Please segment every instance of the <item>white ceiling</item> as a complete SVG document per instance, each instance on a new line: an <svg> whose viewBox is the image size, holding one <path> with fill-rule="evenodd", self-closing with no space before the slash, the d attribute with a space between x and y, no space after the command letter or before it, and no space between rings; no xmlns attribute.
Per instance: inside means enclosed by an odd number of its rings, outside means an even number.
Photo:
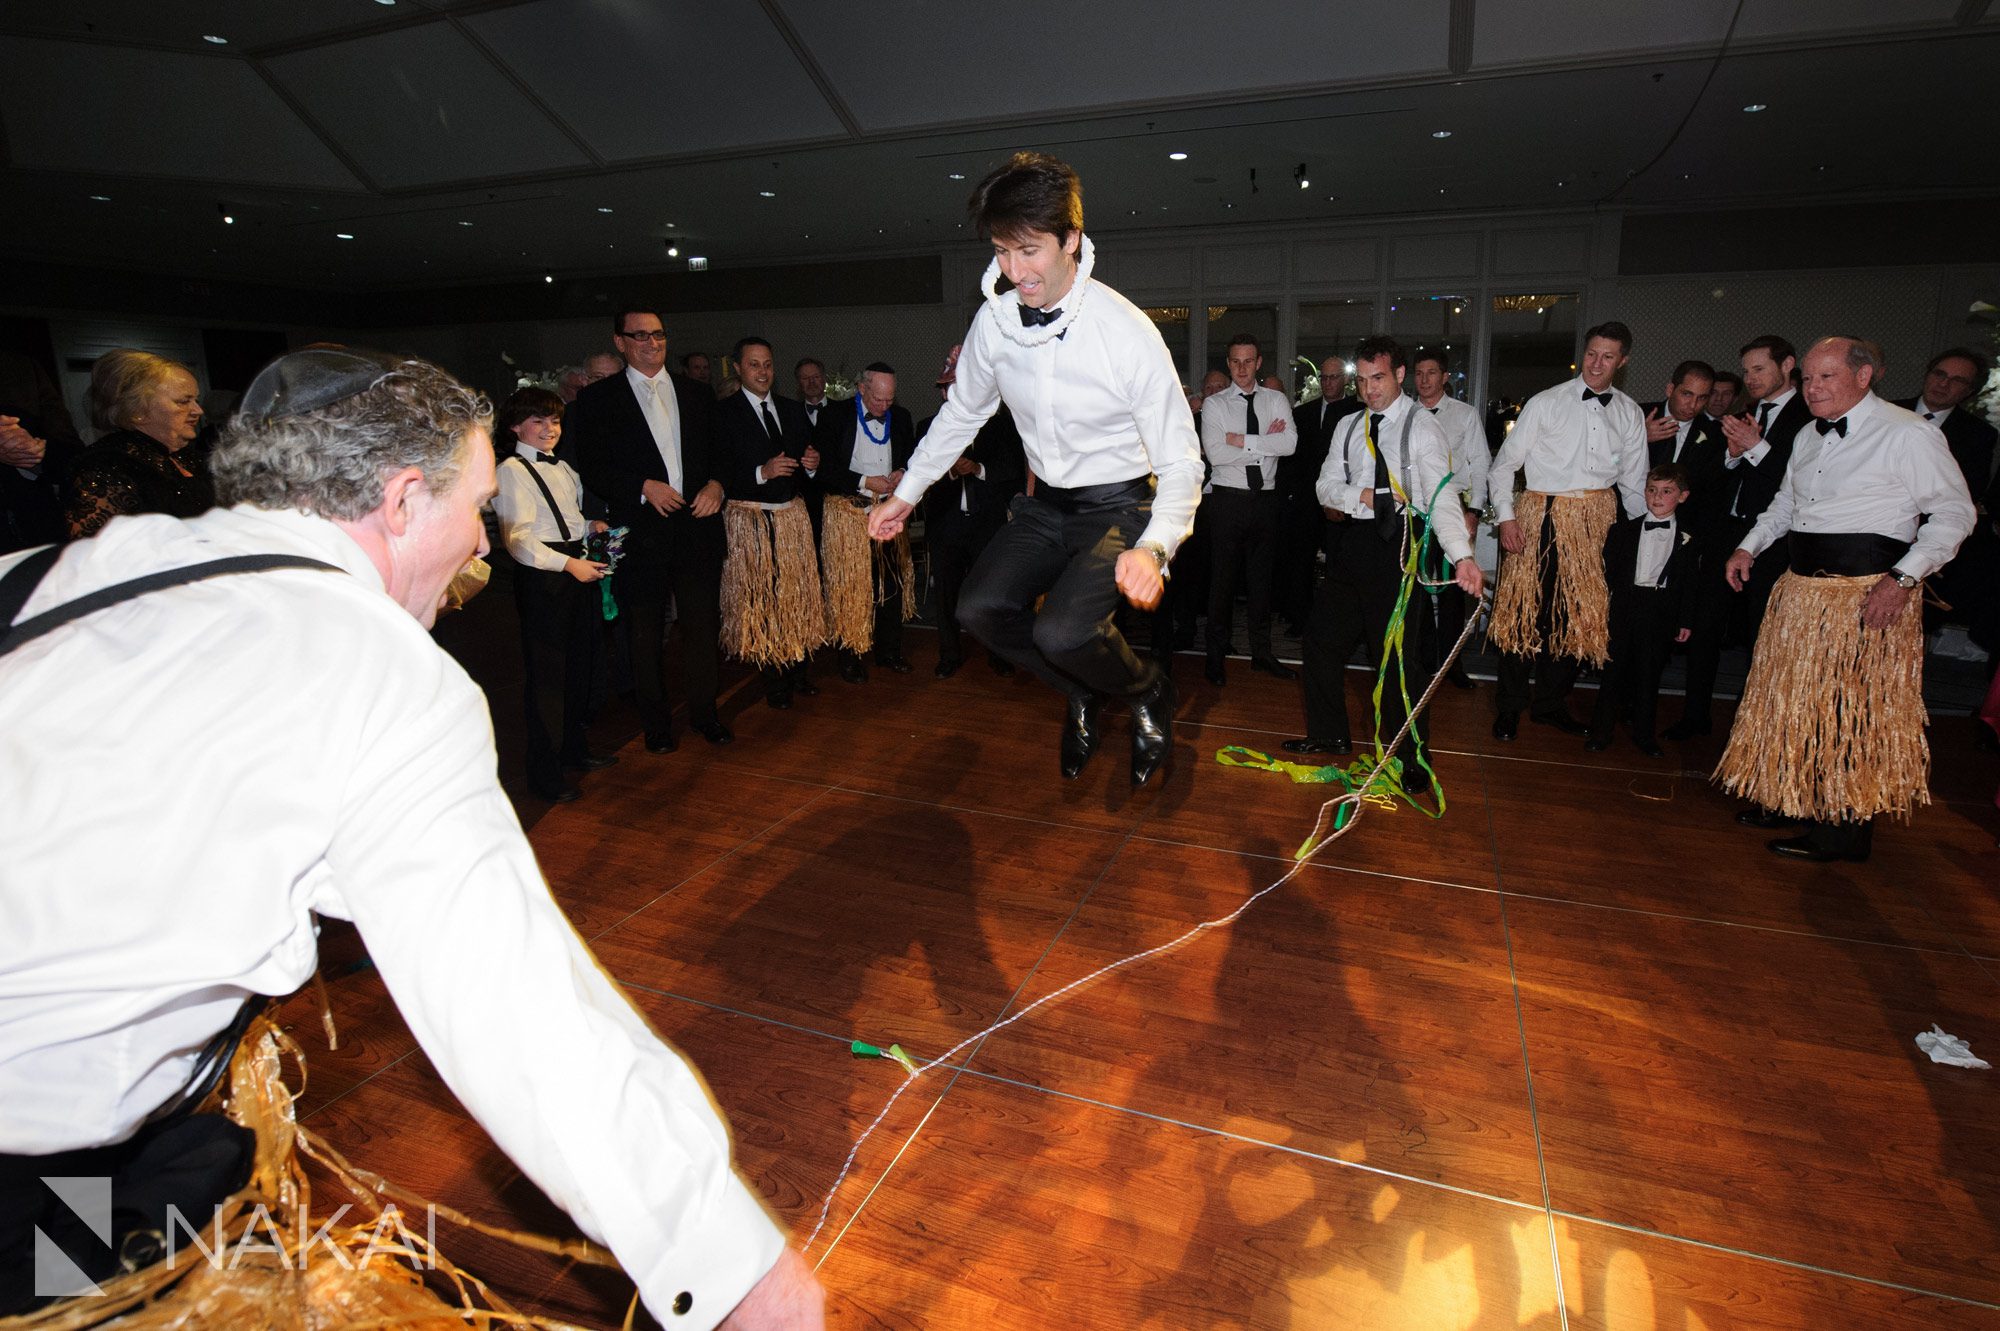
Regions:
<svg viewBox="0 0 2000 1331"><path fill-rule="evenodd" d="M667 267L667 242L721 265L928 248L966 238L962 205L972 182L1017 147L1046 147L1079 166L1093 229L1579 206L1706 207L1813 199L1929 197L2000 189L2000 123L1990 72L2000 65L2000 0L1405 0L1393 5L1266 0L1249 20L1209 0L1011 0L1005 5L898 0L10 0L0 12L0 252L12 257L358 290Z"/></svg>

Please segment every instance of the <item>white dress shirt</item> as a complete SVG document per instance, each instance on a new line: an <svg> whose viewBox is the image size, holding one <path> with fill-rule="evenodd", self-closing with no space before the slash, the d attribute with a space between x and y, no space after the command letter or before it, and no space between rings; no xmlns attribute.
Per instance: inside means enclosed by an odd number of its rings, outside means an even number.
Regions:
<svg viewBox="0 0 2000 1331"><path fill-rule="evenodd" d="M1954 408L1934 408L1920 397L1914 410L1920 418L1942 430L1947 420Z"/></svg>
<svg viewBox="0 0 2000 1331"><path fill-rule="evenodd" d="M1460 511L1449 488L1439 494L1449 469L1447 441L1435 418L1408 395L1399 395L1376 428L1376 445L1383 451L1394 488L1405 487L1419 512L1432 512L1432 532L1452 564L1474 554ZM1373 503L1362 503L1361 492L1375 488L1376 461L1367 444L1369 411L1354 413L1338 423L1314 490L1320 503L1364 522L1376 518ZM1403 450L1404 426L1409 425L1409 453L1407 470ZM1446 501L1433 508L1432 495ZM1397 508L1400 513L1408 508L1399 498Z"/></svg>
<svg viewBox="0 0 2000 1331"><path fill-rule="evenodd" d="M739 390L748 403L760 429L768 438L770 430L765 426L764 413L768 406L773 421L777 421L777 409L772 395L759 396L746 386L741 386ZM764 463L760 463L755 469L754 477L757 485L764 485L768 479L764 472ZM773 440L771 444L772 452L766 455L767 461L783 450L782 440ZM768 508L781 507L785 505L764 505Z"/></svg>
<svg viewBox="0 0 2000 1331"><path fill-rule="evenodd" d="M1449 462L1453 473L1452 488L1461 495L1464 506L1476 512L1484 510L1487 502L1488 478L1492 455L1485 436L1484 425L1478 410L1469 404L1445 394L1435 406L1424 408L1437 422L1447 441Z"/></svg>
<svg viewBox="0 0 2000 1331"><path fill-rule="evenodd" d="M1781 486L1740 546L1756 556L1789 531L1819 534L1874 533L1914 544L1893 568L1899 572L1922 579L1948 563L1975 525L1976 513L1968 488L1941 432L1914 413L1881 400L1870 393L1846 414L1847 434L1820 433L1817 420L1806 425L1794 436L1790 460Z"/></svg>
<svg viewBox="0 0 2000 1331"><path fill-rule="evenodd" d="M855 412L854 437L849 468L856 477L856 491L863 494L871 493L866 484L867 478L888 476L893 470L893 457L891 433L893 428L893 408L879 421L869 421L858 393L848 408ZM870 437L869 430L880 431L880 441Z"/></svg>
<svg viewBox="0 0 2000 1331"><path fill-rule="evenodd" d="M1634 586L1653 588L1658 587L1679 537L1677 518L1669 516L1664 527L1650 529L1642 527L1638 542L1633 581ZM1659 522L1649 511L1642 516L1645 523Z"/></svg>
<svg viewBox="0 0 2000 1331"><path fill-rule="evenodd" d="M1092 279L1094 245L1085 235L1076 280L1060 302L1061 317L1051 324L1026 329L1020 324L1018 293L997 291L998 265L990 264L983 285L987 299L966 334L953 388L908 467L896 495L913 505L967 447L1003 399L1012 411L1030 467L1039 480L1060 489L1114 483L1152 474L1158 479L1149 521L1139 540L1157 542L1171 556L1189 531L1199 499L1203 470L1200 447L1177 373L1156 325L1124 296Z"/></svg>
<svg viewBox="0 0 2000 1331"><path fill-rule="evenodd" d="M1514 519L1514 484L1517 473L1524 474L1526 489L1549 495L1604 489L1616 484L1622 496L1627 517L1645 512L1644 493L1648 459L1642 414L1632 398L1612 387L1610 404L1581 398L1586 386L1580 376L1533 396L1523 408L1513 428L1492 461L1488 479L1489 493L1499 521Z"/></svg>
<svg viewBox="0 0 2000 1331"><path fill-rule="evenodd" d="M1275 490L1279 459L1295 453L1299 437L1289 401L1283 393L1264 387L1252 388L1258 431L1247 433L1246 393L1233 383L1205 401L1201 417L1201 444L1210 466L1210 488L1248 489L1248 466L1259 465L1263 491ZM1225 443L1226 433L1244 435L1244 445L1238 449ZM1267 433L1273 420L1281 420L1285 426L1279 433Z"/></svg>
<svg viewBox="0 0 2000 1331"><path fill-rule="evenodd" d="M668 484L678 493L685 496L681 428L676 394L671 376L664 370L650 379L628 364L626 375L655 441L668 473Z"/></svg>
<svg viewBox="0 0 2000 1331"><path fill-rule="evenodd" d="M496 468L496 492L491 505L500 527L503 545L517 564L552 572L564 572L569 556L550 548L548 543L566 539L528 468L540 467L540 476L555 500L571 540L581 540L587 532L587 522L581 513L581 481L567 462L538 460L549 457L527 443L517 443L516 454L520 462L508 461Z"/></svg>
<svg viewBox="0 0 2000 1331"><path fill-rule="evenodd" d="M1751 419L1757 423L1761 432L1767 430L1783 412L1797 392L1796 388L1788 387L1777 396L1756 402L1750 409ZM1742 465L1758 466L1768 457L1774 445L1767 437L1740 455L1730 455L1725 451L1724 466L1729 470Z"/></svg>
<svg viewBox="0 0 2000 1331"><path fill-rule="evenodd" d="M250 994L287 995L311 977L316 963L315 913L354 922L410 1029L445 1083L516 1164L592 1237L609 1246L667 1325L712 1328L777 1260L785 1239L732 1169L729 1134L695 1072L654 1034L556 906L500 784L486 699L457 663L388 595L370 558L331 521L242 505L183 521L160 515L114 518L97 538L70 545L24 610L27 616L136 575L241 553L301 553L342 569L263 571L159 591L98 613L0 660L0 1153L38 1154L119 1142L186 1082L199 1050ZM694 1296L690 1317L668 1313L681 1291Z"/></svg>

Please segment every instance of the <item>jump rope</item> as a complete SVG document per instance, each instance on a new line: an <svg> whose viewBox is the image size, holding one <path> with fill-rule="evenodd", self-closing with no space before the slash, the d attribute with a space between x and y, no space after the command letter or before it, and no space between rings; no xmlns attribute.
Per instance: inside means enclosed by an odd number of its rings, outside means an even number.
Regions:
<svg viewBox="0 0 2000 1331"><path fill-rule="evenodd" d="M827 1224L836 1195L851 1172L862 1149L905 1093L930 1071L952 1062L962 1051L1108 975L1176 950L1202 934L1229 926L1264 897L1290 883L1323 849L1355 827L1362 811L1371 803L1392 807L1398 796L1435 819L1444 811L1443 789L1419 738L1413 748L1438 804L1434 812L1404 793L1396 753L1475 630L1481 615L1473 613L1412 707L1402 658L1409 612L1417 588L1434 589L1454 585L1450 579L1431 580L1423 576L1421 563L1432 542L1432 510L1453 476L1448 472L1433 492L1430 505L1419 512L1391 473L1391 489L1405 507L1400 549L1402 581L1384 639L1372 695L1374 707L1373 751L1346 767L1312 768L1276 760L1256 751L1232 745L1218 752L1217 759L1226 765L1285 772L1298 781L1340 784L1344 792L1321 804L1313 828L1287 872L1224 915L1197 924L1166 943L1127 956L1077 978L927 1060L914 1057L896 1043L883 1047L855 1039L849 1049L857 1058L893 1060L904 1069L905 1077L853 1144L838 1175L825 1194L815 1225L800 1250L808 1254ZM1392 658L1406 717L1388 745L1381 743L1382 698ZM1371 455L1377 450L1373 436L1366 438Z"/></svg>

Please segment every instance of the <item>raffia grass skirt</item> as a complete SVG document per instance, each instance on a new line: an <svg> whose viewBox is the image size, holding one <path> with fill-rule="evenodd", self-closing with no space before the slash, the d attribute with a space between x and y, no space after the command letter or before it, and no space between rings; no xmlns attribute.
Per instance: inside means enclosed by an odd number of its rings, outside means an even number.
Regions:
<svg viewBox="0 0 2000 1331"><path fill-rule="evenodd" d="M1896 621L1884 629L1868 629L1861 621L1862 603L1881 577L1802 577L1787 571L1776 583L1759 633L1752 667L1727 745L1712 777L1723 789L1791 817L1827 822L1888 814L1907 820L1916 805L1928 803L1926 718L1921 691L1923 644L1920 596L1911 596Z"/></svg>
<svg viewBox="0 0 2000 1331"><path fill-rule="evenodd" d="M1523 551L1503 559L1489 636L1490 645L1501 651L1529 657L1542 650L1602 667L1609 659L1609 594L1603 570L1603 544L1619 510L1610 489L1549 496L1529 489L1518 500L1515 513L1526 540ZM1545 520L1553 522L1558 567L1548 619L1549 631L1546 641L1541 634L1542 528Z"/></svg>
<svg viewBox="0 0 2000 1331"><path fill-rule="evenodd" d="M849 497L829 497L823 509L821 551L826 613L826 641L861 655L872 649L875 606L900 595L902 620L913 620L917 614L914 564L906 530L891 542L878 544L868 536L867 525L871 505Z"/></svg>
<svg viewBox="0 0 2000 1331"><path fill-rule="evenodd" d="M780 509L767 510L755 503L731 501L724 511L728 553L721 585L721 646L729 656L760 666L779 666L803 660L826 639L826 617L810 520L803 501L796 497Z"/></svg>

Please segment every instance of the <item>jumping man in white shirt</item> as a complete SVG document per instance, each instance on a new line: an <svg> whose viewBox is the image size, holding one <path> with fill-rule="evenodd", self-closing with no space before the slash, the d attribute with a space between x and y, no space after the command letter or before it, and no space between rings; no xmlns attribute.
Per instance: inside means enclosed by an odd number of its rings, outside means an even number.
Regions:
<svg viewBox="0 0 2000 1331"><path fill-rule="evenodd" d="M1114 622L1120 597L1149 610L1162 598L1169 560L1192 524L1202 478L1202 458L1173 364L1155 324L1125 298L1091 279L1094 249L1084 234L1080 182L1070 166L1044 154L1021 153L980 182L970 201L970 214L996 254L983 283L988 298L966 333L955 385L891 499L870 514L871 535L892 540L925 490L942 476L1004 399L1013 414L1033 477L1033 494L1015 500L1011 520L986 548L963 588L958 620L994 652L1038 675L1069 698L1059 762L1065 778L1075 778L1099 743L1099 702L1108 695L1128 703L1133 710L1132 782L1143 785L1170 755L1174 693L1170 675L1135 656Z"/></svg>

